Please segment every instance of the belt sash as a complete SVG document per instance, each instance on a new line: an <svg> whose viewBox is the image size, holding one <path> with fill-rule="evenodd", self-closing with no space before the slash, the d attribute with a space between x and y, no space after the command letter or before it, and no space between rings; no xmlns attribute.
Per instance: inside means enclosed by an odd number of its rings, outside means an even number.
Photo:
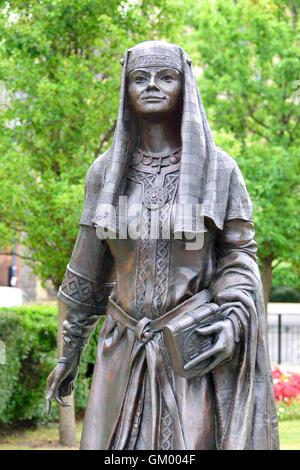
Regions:
<svg viewBox="0 0 300 470"><path fill-rule="evenodd" d="M173 422L174 432L174 436L177 450L186 450L185 440L182 428L180 416L175 395L167 373L161 352L159 343L155 338L155 334L161 331L169 322L174 320L183 314L196 308L209 301L211 297L209 292L206 288L180 304L160 317L153 320L145 317L140 320L136 320L126 312L111 298L109 300L107 313L120 323L125 327L134 332L138 343L133 349L130 360L131 366L140 350L144 347L147 367L150 374L155 376L160 386L163 397ZM153 441L157 440L154 436L158 435L154 428L152 430ZM154 427L155 418L153 415L152 426ZM154 449L157 444L153 443Z"/></svg>

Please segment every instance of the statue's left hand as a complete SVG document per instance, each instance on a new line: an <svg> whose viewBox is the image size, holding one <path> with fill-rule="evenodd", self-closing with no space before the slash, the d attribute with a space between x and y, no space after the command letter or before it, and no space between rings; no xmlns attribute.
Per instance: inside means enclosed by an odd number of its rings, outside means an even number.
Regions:
<svg viewBox="0 0 300 470"><path fill-rule="evenodd" d="M209 326L197 329L197 332L202 335L209 335L216 334L217 338L216 342L208 349L194 358L185 365L183 369L187 370L198 364L202 361L211 358L212 360L208 367L200 375L204 375L218 367L220 365L231 360L233 356L235 348L234 331L231 320L227 319L228 320L219 321Z"/></svg>

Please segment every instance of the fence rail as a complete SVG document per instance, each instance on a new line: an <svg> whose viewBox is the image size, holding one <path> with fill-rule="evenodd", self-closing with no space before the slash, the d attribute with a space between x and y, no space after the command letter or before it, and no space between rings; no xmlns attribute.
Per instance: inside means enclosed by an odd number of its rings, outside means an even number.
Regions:
<svg viewBox="0 0 300 470"><path fill-rule="evenodd" d="M271 361L280 364L285 363L296 364L300 364L300 312L298 313L288 313L268 314L268 337L270 357Z"/></svg>

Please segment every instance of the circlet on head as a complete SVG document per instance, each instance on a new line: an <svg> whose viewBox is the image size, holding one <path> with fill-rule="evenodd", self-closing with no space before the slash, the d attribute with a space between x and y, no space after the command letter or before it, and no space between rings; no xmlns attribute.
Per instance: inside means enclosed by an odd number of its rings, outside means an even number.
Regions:
<svg viewBox="0 0 300 470"><path fill-rule="evenodd" d="M132 70L140 68L145 68L153 66L160 67L173 68L182 73L182 69L183 69L181 60L174 57L170 55L160 54L147 54L145 55L141 55L129 58L127 66L127 73L130 73Z"/></svg>
<svg viewBox="0 0 300 470"><path fill-rule="evenodd" d="M182 55L179 47L173 44L162 41L146 41L139 44L128 51L129 53L126 61L124 60L124 56L120 61L122 67L126 63L126 70L127 74L138 68L145 68L155 66L160 67L173 68L182 73L184 68ZM189 58L189 65L191 64L191 60Z"/></svg>

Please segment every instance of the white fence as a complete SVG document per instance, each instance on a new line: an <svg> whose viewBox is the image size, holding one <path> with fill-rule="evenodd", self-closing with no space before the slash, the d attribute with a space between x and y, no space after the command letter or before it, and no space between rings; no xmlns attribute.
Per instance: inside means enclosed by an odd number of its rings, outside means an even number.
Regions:
<svg viewBox="0 0 300 470"><path fill-rule="evenodd" d="M291 364L300 364L300 303L268 303L268 336L270 357L271 361L280 364L288 363Z"/></svg>

